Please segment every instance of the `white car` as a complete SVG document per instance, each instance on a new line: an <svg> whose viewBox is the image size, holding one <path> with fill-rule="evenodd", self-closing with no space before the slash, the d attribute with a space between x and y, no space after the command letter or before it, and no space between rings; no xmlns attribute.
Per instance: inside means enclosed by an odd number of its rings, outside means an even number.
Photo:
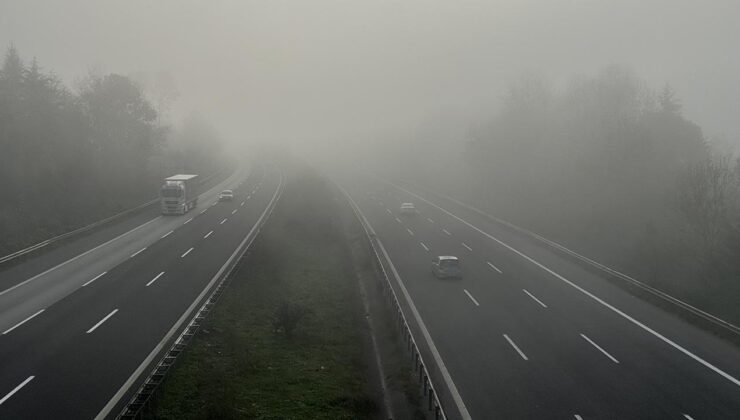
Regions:
<svg viewBox="0 0 740 420"><path fill-rule="evenodd" d="M407 203L402 203L400 207L400 214L405 215L416 215L418 212L413 203L405 202Z"/></svg>
<svg viewBox="0 0 740 420"><path fill-rule="evenodd" d="M223 190L219 195L218 201L232 201L234 198L234 194L232 190Z"/></svg>
<svg viewBox="0 0 740 420"><path fill-rule="evenodd" d="M432 274L437 278L462 278L462 271L459 259L454 256L437 256L432 261Z"/></svg>

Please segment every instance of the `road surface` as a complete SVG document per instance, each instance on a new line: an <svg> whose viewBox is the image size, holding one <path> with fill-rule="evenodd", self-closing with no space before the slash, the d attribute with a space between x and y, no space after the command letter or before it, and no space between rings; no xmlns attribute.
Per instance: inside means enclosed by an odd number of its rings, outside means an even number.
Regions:
<svg viewBox="0 0 740 420"><path fill-rule="evenodd" d="M232 255L274 198L282 180L281 171L269 164L256 166L251 171L244 167L200 196L198 207L184 216L137 216L68 243L0 272L0 419L91 419L96 417L124 385ZM234 202L217 202L219 191L229 188L235 190ZM110 414L116 416L122 407L119 403ZM127 402L131 395L126 393L120 402Z"/></svg>
<svg viewBox="0 0 740 420"><path fill-rule="evenodd" d="M451 201L361 173L345 174L336 178L348 192L375 231L391 262L385 269L399 277L391 280L410 320L414 320L410 306L414 305L421 321L411 323L428 366L435 360L432 346L439 356L435 366L429 366L436 386L447 389L442 402L451 418L498 419L740 419L740 351L735 347L639 299L537 243ZM465 276L460 280L436 279L431 274L431 259L438 255L454 255L461 259ZM414 202L420 214L406 218L398 213L402 202ZM428 332L429 340L424 340L423 328ZM404 287L411 301L404 299Z"/></svg>

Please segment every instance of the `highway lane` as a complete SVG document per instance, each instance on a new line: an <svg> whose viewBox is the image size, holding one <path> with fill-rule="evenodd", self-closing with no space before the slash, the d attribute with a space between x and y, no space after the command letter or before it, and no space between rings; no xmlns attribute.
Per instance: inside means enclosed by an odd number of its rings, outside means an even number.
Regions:
<svg viewBox="0 0 740 420"><path fill-rule="evenodd" d="M132 245L118 248L125 258L97 278L89 273L77 279L95 280L76 289L51 305L38 315L7 334L0 336L0 358L4 361L0 376L0 418L93 418L121 387L198 295L238 246L274 197L282 176L276 168L255 170L242 185L243 178L238 177L223 185L234 187L236 198L234 202L216 203L206 199L197 210L185 216L165 218L177 221L176 229L166 224L162 229L146 228L145 239L156 235L156 240L147 243L146 248Z"/></svg>
<svg viewBox="0 0 740 420"><path fill-rule="evenodd" d="M530 241L446 201L435 205L371 177L344 177L344 184L377 233L411 295L471 416L475 418L618 418L735 418L740 411L740 387L733 381L740 377L740 353L732 346L628 294L608 282ZM444 254L458 255L463 261L466 276L461 281L432 279L430 272L431 257ZM413 201L421 211L417 217L404 218L397 215L401 202ZM486 235L494 237L532 260L527 259ZM454 411L454 402L444 401L448 411Z"/></svg>
<svg viewBox="0 0 740 420"><path fill-rule="evenodd" d="M108 241L109 240L133 229L148 221L160 216L159 206L154 205L134 214L126 216L107 224L64 240L62 243L51 244L44 247L42 252L35 252L27 256L0 265L0 292L5 290L21 281L29 278ZM196 189L200 194L206 193L210 190L219 188L219 185L225 185L223 177L216 177L209 180L203 185L198 185ZM242 168L245 177L249 170L249 165ZM231 176L238 175L232 171Z"/></svg>
<svg viewBox="0 0 740 420"><path fill-rule="evenodd" d="M74 241L46 255L42 255L0 272L0 331L4 331L31 315L61 299L74 291L81 285L113 267L158 240L164 235L178 227L190 218L199 214L207 203L211 203L222 189L229 185L234 185L246 178L249 172L247 167L242 167L225 180L199 196L200 206L183 218L174 217L156 216L133 227L126 221L121 222L130 230L121 232L113 226L103 234L109 234L102 243L91 243L90 239L102 240L101 236L97 235L93 238L80 238L79 243L89 246L83 249ZM70 255L66 248L74 249L77 253ZM69 256L62 260L58 259L60 255Z"/></svg>

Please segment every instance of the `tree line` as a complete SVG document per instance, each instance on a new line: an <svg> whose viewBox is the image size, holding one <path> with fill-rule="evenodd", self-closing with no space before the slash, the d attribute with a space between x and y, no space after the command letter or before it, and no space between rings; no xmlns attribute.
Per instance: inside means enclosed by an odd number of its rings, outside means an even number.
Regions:
<svg viewBox="0 0 740 420"><path fill-rule="evenodd" d="M90 74L78 80L75 89L68 88L53 72L44 71L36 58L25 63L15 47L7 48L0 70L0 196L4 197L0 202L0 254L85 224L143 202L154 197L163 177L177 171L207 172L216 168L220 141L218 135L206 121L196 116L177 128L162 124L157 111L141 87L131 78L115 73L100 75ZM192 139L195 134L204 137Z"/></svg>
<svg viewBox="0 0 740 420"><path fill-rule="evenodd" d="M533 230L705 308L740 321L740 229L740 164L731 156L718 150L705 137L700 127L683 116L681 103L672 87L651 88L628 68L614 65L592 76L576 77L560 90L538 77L526 77L512 84L503 98L501 110L486 121L470 125L456 144L458 159L447 150L447 165L415 165L417 182L430 182L503 218ZM423 161L430 147L446 141L419 139L415 159Z"/></svg>

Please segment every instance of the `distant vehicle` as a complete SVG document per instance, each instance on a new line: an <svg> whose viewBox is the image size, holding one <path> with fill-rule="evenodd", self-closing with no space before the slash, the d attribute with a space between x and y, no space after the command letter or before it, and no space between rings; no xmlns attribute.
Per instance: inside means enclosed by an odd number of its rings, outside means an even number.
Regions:
<svg viewBox="0 0 740 420"><path fill-rule="evenodd" d="M166 215L171 214L184 214L196 207L198 198L193 189L195 181L199 175L187 174L178 174L165 179L165 184L161 187L160 192L161 212Z"/></svg>
<svg viewBox="0 0 740 420"><path fill-rule="evenodd" d="M407 203L409 202L405 203L402 203L400 209L400 213L403 215L416 215L418 212L413 203Z"/></svg>
<svg viewBox="0 0 740 420"><path fill-rule="evenodd" d="M232 190L224 190L219 194L218 201L232 201L234 198L234 194Z"/></svg>
<svg viewBox="0 0 740 420"><path fill-rule="evenodd" d="M432 272L435 277L440 278L462 278L462 271L458 257L452 256L436 256L432 262Z"/></svg>

